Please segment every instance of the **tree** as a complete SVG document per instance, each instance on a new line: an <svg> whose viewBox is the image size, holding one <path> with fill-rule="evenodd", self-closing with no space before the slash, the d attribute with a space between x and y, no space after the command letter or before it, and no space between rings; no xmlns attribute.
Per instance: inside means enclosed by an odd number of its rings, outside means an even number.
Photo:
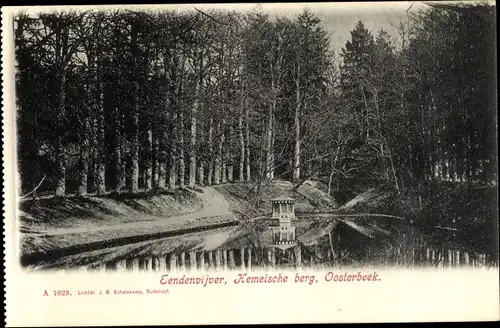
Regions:
<svg viewBox="0 0 500 328"><path fill-rule="evenodd" d="M295 83L295 87L294 133L294 142L293 181L298 182L301 176L301 157L305 157L301 149L303 138L307 136L303 128L303 118L310 114L306 110L312 112L319 107L320 99L325 99L327 95L325 94L326 77L329 67L329 42L326 33L320 25L321 21L307 9L298 16L296 21L294 34L295 46L292 51L295 55L291 64L293 68L291 74Z"/></svg>
<svg viewBox="0 0 500 328"><path fill-rule="evenodd" d="M358 116L358 123L362 137L368 139L370 134L368 101L369 97L365 78L371 75L372 71L374 54L374 41L371 32L366 29L363 23L360 20L356 25L355 29L351 33L351 40L346 42L345 46L342 50L341 82L342 90L348 100L347 106L353 109Z"/></svg>
<svg viewBox="0 0 500 328"><path fill-rule="evenodd" d="M64 126L66 111L66 105L67 101L66 97L67 79L68 73L71 67L73 57L81 43L83 39L74 38L73 28L82 20L84 14L80 13L62 13L53 14L41 14L39 18L46 29L43 41L44 48L49 49L45 54L45 59L50 66L51 75L54 77L54 89L55 93L52 102L53 109L55 113L55 126ZM55 147L56 186L55 195L60 196L65 195L66 189L66 165L67 157L64 148L64 134L62 131L54 134L56 136Z"/></svg>

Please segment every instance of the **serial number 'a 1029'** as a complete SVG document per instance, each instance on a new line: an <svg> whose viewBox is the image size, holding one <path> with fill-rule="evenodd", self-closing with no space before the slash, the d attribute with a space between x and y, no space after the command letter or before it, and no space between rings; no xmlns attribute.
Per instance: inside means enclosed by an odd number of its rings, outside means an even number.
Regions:
<svg viewBox="0 0 500 328"><path fill-rule="evenodd" d="M69 290L53 290L52 292L53 296L71 296L71 294ZM46 290L45 289L43 296L49 296L49 292Z"/></svg>

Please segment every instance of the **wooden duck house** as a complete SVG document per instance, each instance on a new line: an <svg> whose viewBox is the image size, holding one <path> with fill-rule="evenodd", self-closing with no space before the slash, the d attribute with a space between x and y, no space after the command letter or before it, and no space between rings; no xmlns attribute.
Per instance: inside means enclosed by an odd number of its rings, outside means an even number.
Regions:
<svg viewBox="0 0 500 328"><path fill-rule="evenodd" d="M291 223L292 219L295 219L295 210L294 212L295 200L292 198L283 196L277 198L271 199L272 211L272 219L278 221L277 225L271 227L272 231L272 245L279 248L284 249L290 248L296 246L297 243L295 235L295 227L293 227Z"/></svg>

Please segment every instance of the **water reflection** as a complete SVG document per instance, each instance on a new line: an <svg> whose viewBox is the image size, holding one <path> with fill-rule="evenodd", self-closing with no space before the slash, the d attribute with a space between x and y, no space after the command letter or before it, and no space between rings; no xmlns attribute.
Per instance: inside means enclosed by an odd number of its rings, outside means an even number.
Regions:
<svg viewBox="0 0 500 328"><path fill-rule="evenodd" d="M367 267L390 268L397 267L412 268L433 266L445 269L460 267L482 267L498 264L497 259L484 253L479 253L450 242L432 243L429 238L403 222L379 219L359 218L351 221L337 218L288 216L287 220L281 220L277 217L258 220L240 221L239 225L206 231L142 242L53 259L41 263L36 267L45 269L76 268L87 268L92 270L145 271L186 271L199 270L203 271L226 270L274 270L282 268L314 268Z"/></svg>
<svg viewBox="0 0 500 328"><path fill-rule="evenodd" d="M349 229L348 225L335 220L327 221L310 220L296 224L297 232L296 240L281 241L276 238L273 223L268 221L243 223L237 227L222 229L216 232L171 238L149 244L139 245L125 253L111 252L105 261L99 260L88 267L92 269L146 271L177 271L262 270L273 270L289 268L313 269L349 267L405 268L434 267L445 269L460 267L481 268L493 264L487 255L451 247L453 245L433 245L407 232L400 232L397 239L363 237Z"/></svg>

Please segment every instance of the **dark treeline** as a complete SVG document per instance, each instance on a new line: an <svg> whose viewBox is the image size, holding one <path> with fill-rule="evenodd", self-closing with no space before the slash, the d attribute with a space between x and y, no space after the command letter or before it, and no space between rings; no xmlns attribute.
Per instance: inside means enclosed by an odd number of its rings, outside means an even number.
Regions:
<svg viewBox="0 0 500 328"><path fill-rule="evenodd" d="M74 192L78 194L167 189L217 184L234 181L263 182L274 179L289 179L297 183L312 177L325 180L331 193L387 183L402 195L411 190L421 194L434 181L447 181L485 186L496 183L495 22L494 8L482 6L464 10L429 8L401 23L398 35L390 36L384 31L370 31L360 22L353 27L350 38L338 55L331 52L328 37L319 19L307 10L295 18L273 18L259 12L241 13L219 11L165 12L102 11L70 12L17 16L15 30L17 69L18 154L23 193L30 193L45 178L38 191L49 191L59 196Z"/></svg>

